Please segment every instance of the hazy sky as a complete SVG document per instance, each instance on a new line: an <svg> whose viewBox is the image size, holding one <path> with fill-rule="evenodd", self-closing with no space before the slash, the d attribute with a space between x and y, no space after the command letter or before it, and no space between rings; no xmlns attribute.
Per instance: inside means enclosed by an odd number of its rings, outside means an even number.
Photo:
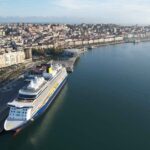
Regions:
<svg viewBox="0 0 150 150"><path fill-rule="evenodd" d="M132 23L136 24L150 24L150 0L0 0L0 16L4 17L9 16L14 16L25 17L32 16L53 17L70 17L71 19L76 18L83 18L84 21L92 22L113 23L124 23L128 24Z"/></svg>

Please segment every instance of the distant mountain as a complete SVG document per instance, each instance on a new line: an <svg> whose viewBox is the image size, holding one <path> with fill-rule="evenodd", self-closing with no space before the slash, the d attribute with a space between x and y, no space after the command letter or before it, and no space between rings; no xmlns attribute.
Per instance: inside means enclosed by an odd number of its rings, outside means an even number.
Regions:
<svg viewBox="0 0 150 150"><path fill-rule="evenodd" d="M81 23L86 22L86 20L81 18L77 18L65 17L59 17L61 18L57 17L36 17L32 16L34 17L0 17L0 23L19 23L17 22L22 23L20 22L29 23L70 23L68 24Z"/></svg>

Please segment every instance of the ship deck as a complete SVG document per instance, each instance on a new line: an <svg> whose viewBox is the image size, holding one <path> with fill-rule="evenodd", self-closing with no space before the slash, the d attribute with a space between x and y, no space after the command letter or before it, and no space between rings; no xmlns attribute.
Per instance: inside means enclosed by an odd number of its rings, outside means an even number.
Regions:
<svg viewBox="0 0 150 150"><path fill-rule="evenodd" d="M47 83L46 79L39 87L40 88L34 89L30 89L29 90L28 85L25 85L21 90L21 92L26 93L38 93L43 86Z"/></svg>

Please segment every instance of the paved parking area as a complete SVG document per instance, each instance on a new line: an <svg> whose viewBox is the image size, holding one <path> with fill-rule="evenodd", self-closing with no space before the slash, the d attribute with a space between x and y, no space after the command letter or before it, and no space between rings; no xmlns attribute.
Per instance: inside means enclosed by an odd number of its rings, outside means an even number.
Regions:
<svg viewBox="0 0 150 150"><path fill-rule="evenodd" d="M13 101L13 99L17 96L19 89L23 87L25 85L24 78L19 78L14 80L13 80L0 87L0 133L3 129L3 126L4 120L7 116L9 111L9 109L7 105L7 103Z"/></svg>

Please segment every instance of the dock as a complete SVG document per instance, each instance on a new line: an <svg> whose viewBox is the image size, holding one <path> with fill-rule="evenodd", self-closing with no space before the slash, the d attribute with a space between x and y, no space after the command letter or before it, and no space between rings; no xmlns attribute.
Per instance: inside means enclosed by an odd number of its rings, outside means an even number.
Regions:
<svg viewBox="0 0 150 150"><path fill-rule="evenodd" d="M9 110L7 106L3 111L0 112L0 118L1 116L0 121L0 133L3 132L4 128L4 122L9 112Z"/></svg>
<svg viewBox="0 0 150 150"><path fill-rule="evenodd" d="M52 63L56 64L54 63L60 64L65 67L68 73L72 73L74 70L74 65L78 57L78 56L75 57L67 59L56 60Z"/></svg>
<svg viewBox="0 0 150 150"><path fill-rule="evenodd" d="M17 79L12 81L6 82L5 82L4 86L2 83L2 86L0 88L0 105L1 103L0 108L0 134L3 131L4 127L4 122L6 118L7 117L9 112L9 107L8 109L7 103L12 101L17 95L18 94L18 90L24 86L25 85L24 80L23 78L17 78Z"/></svg>
<svg viewBox="0 0 150 150"><path fill-rule="evenodd" d="M21 74L20 76L15 78L16 79L13 79L6 81L2 84L1 83L0 92L0 105L1 103L0 108L0 134L3 131L4 127L4 122L6 118L7 117L9 112L9 107L8 109L7 103L12 101L17 95L20 88L22 88L25 84L24 79ZM62 66L66 67L68 73L72 73L74 70L74 65L76 61L79 57L81 53L81 50L79 50L71 57L63 57L58 60L53 60L53 63L62 64ZM32 67L36 66L34 65L36 64L32 65ZM29 68L28 66L27 70Z"/></svg>
<svg viewBox="0 0 150 150"><path fill-rule="evenodd" d="M63 57L58 60L54 60L53 63L61 64L61 65L65 67L68 73L72 73L74 70L74 65L76 61L80 56L81 54L85 52L85 49L69 49L65 50L65 53L70 54L68 55L73 54L73 56L71 57Z"/></svg>

